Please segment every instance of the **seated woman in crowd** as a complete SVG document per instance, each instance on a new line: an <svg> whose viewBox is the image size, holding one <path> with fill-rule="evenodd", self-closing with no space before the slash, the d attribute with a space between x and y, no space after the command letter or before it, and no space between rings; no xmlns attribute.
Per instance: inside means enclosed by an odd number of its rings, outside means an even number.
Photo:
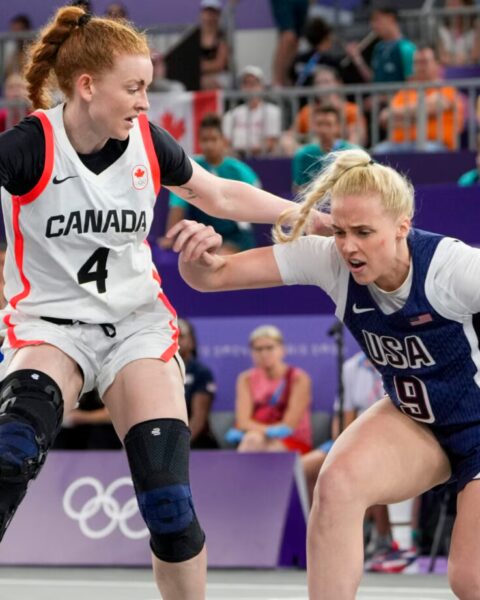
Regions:
<svg viewBox="0 0 480 600"><path fill-rule="evenodd" d="M256 328L250 335L249 341L254 367L240 374L237 380L236 401L236 429L228 430L226 440L233 442L239 442L238 451L296 451L304 454L312 448L312 437L310 408L312 399L311 380L308 374L299 368L288 365L285 361L285 350L282 333L277 327L266 325Z"/></svg>

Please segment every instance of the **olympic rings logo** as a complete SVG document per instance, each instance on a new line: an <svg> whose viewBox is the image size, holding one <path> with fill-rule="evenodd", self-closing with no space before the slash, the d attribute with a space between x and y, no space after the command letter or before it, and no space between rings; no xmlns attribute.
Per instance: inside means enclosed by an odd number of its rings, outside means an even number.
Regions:
<svg viewBox="0 0 480 600"><path fill-rule="evenodd" d="M78 522L81 532L87 537L93 539L99 539L107 537L118 527L125 537L134 540L142 539L148 535L148 529L134 530L129 525L129 520L138 513L138 507L136 497L131 498L121 506L119 501L115 498L115 493L124 486L134 487L129 477L122 477L112 482L108 487L104 488L101 482L96 478L87 476L76 480L67 489L63 498L63 508L68 517ZM74 506L74 497L80 488L91 487L95 494L90 498L77 510ZM93 528L88 522L101 512L111 520L106 525L100 528Z"/></svg>

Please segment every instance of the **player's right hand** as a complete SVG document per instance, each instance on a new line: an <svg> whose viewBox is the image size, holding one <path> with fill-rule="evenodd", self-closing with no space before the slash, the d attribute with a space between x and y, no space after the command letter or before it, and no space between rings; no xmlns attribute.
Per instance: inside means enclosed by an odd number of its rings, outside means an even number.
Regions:
<svg viewBox="0 0 480 600"><path fill-rule="evenodd" d="M223 241L222 236L215 231L212 226L208 226L191 220L184 219L176 224L166 233L166 238L172 240L172 249L179 254L181 262L193 262L208 267L216 266L219 261L224 261L221 257L216 254L217 250L222 246Z"/></svg>

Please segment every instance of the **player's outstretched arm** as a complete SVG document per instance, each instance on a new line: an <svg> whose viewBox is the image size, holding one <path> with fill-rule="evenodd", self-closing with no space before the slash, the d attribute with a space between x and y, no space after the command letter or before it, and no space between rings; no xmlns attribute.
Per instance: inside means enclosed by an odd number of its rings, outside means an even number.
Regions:
<svg viewBox="0 0 480 600"><path fill-rule="evenodd" d="M299 211L301 207L291 201L283 199L275 195L245 183L217 177L204 169L192 160L193 175L185 185L168 187L172 192L209 214L221 218L254 223L275 223L283 212L297 206ZM312 211L310 232L325 235L330 235L330 216L316 211ZM293 222L296 218L296 213L294 210L291 217Z"/></svg>
<svg viewBox="0 0 480 600"><path fill-rule="evenodd" d="M283 284L274 256L272 247L259 248L227 256L221 256L215 253L221 245L222 239L211 227L193 221L183 220L172 228L166 235L173 240L172 249L179 253L179 270L184 280L192 287L200 291L218 291L279 286Z"/></svg>

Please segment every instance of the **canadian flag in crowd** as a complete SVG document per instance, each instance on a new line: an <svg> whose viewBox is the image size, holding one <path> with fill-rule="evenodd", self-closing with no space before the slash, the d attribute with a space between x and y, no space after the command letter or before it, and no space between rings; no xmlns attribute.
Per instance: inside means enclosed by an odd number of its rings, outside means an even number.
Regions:
<svg viewBox="0 0 480 600"><path fill-rule="evenodd" d="M198 130L201 119L207 113L221 113L222 103L221 92L214 90L212 91L184 92L149 94L150 108L148 115L149 120L167 130L180 144L188 154L199 153L198 136Z"/></svg>

